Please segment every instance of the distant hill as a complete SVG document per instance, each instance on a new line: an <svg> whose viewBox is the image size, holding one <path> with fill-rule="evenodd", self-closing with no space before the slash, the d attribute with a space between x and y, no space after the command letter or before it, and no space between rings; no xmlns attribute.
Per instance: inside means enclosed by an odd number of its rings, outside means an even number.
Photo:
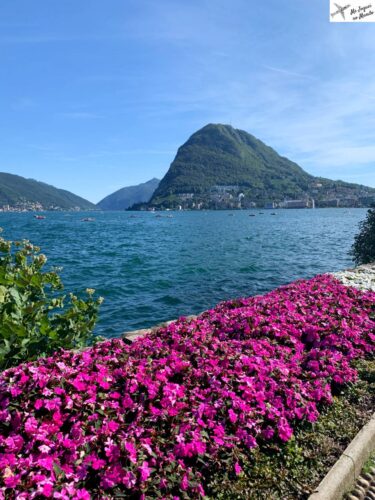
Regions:
<svg viewBox="0 0 375 500"><path fill-rule="evenodd" d="M103 210L124 210L137 203L147 203L152 196L160 181L159 179L153 178L147 182L134 186L125 187L107 196L96 205Z"/></svg>
<svg viewBox="0 0 375 500"><path fill-rule="evenodd" d="M318 206L360 206L367 203L366 199L375 197L375 189L359 185L312 176L295 163L279 155L276 151L245 131L235 129L229 125L209 124L192 135L187 142L180 147L167 173L160 183L148 205L158 208L232 208L260 206L266 203L282 204L286 200L291 200L313 198Z"/></svg>
<svg viewBox="0 0 375 500"><path fill-rule="evenodd" d="M0 207L7 205L11 207L16 207L30 209L38 209L39 205L41 209L58 209L69 210L76 209L85 210L94 209L95 205L88 201L68 191L56 188L50 185L38 181L7 173L0 173Z"/></svg>

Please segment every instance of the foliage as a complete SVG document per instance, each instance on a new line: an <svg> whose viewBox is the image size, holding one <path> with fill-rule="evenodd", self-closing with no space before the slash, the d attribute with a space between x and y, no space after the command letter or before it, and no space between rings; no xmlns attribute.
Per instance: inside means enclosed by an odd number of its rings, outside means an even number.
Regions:
<svg viewBox="0 0 375 500"><path fill-rule="evenodd" d="M7 370L0 377L0 468L3 480L0 490L5 497L34 498L41 496L65 499L114 498L156 498L171 499L200 498L211 493L210 484L225 472L233 483L240 481L258 447L288 444L291 464L299 464L301 451L292 439L297 428L305 422L315 422L322 408L331 402L340 387L356 380L355 360L371 356L374 351L374 314L375 294L345 287L331 276L320 276L310 280L297 282L265 295L223 303L192 320L181 319L138 340L131 345L120 339L106 341L82 352L64 352Z"/></svg>
<svg viewBox="0 0 375 500"><path fill-rule="evenodd" d="M180 147L167 173L160 183L149 204L158 207L176 207L182 202L176 195L183 193L195 193L195 201L204 201L206 206L212 186L238 186L248 199L254 202L281 201L285 198L294 199L311 196L318 201L328 195L330 198L344 195L348 197L362 193L375 194L374 189L344 182L315 177L304 171L300 166L286 158L279 155L276 151L245 131L235 129L227 125L209 124L192 135L187 142ZM321 185L317 190L315 184Z"/></svg>
<svg viewBox="0 0 375 500"><path fill-rule="evenodd" d="M362 470L362 474L371 473L375 468L375 453L372 453L370 457L365 464Z"/></svg>
<svg viewBox="0 0 375 500"><path fill-rule="evenodd" d="M70 293L69 298L58 293L63 287L61 280L56 270L46 272L42 271L47 259L41 252L39 248L26 241L13 243L0 237L0 370L27 360L33 360L40 356L50 354L60 348L70 349L85 346L92 337L92 331L96 322L99 304L102 299L93 299L93 290L87 289L88 297L85 301Z"/></svg>
<svg viewBox="0 0 375 500"><path fill-rule="evenodd" d="M356 264L365 264L375 262L375 207L370 209L367 213L366 219L360 223L360 232L356 235L354 243L352 247L351 253L355 260Z"/></svg>
<svg viewBox="0 0 375 500"><path fill-rule="evenodd" d="M92 209L96 206L84 199L65 190L59 189L47 184L31 179L27 179L21 176L5 173L0 173L0 205L7 205L14 206L18 203L29 202L38 202L42 204L44 208L50 208L57 206L63 209L72 209L76 207L83 209Z"/></svg>

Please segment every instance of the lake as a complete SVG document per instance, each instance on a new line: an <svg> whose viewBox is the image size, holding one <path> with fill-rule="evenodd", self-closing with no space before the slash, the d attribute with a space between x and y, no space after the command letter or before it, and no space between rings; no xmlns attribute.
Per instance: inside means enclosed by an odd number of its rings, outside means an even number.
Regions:
<svg viewBox="0 0 375 500"><path fill-rule="evenodd" d="M37 220L32 213L0 213L0 223L6 239L27 239L40 246L48 258L48 265L63 267L61 273L66 291L79 292L93 287L105 298L96 332L108 337L118 336L125 331L152 326L162 321L200 312L226 299L263 293L299 278L308 278L320 273L342 269L353 265L348 253L358 228L358 223L365 218L366 209L316 209L312 210L276 210L274 216L269 210L170 212L153 213L133 212L60 213L45 213L46 220ZM82 222L83 217L95 217L93 222Z"/></svg>

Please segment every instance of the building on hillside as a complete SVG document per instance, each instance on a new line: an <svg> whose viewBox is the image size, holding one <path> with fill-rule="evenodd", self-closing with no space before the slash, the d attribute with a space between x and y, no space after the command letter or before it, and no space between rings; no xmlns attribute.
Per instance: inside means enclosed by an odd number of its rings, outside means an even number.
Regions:
<svg viewBox="0 0 375 500"><path fill-rule="evenodd" d="M375 204L375 195L371 196L372 195L366 195L368 196L363 196L359 198L359 201L362 206L369 207Z"/></svg>
<svg viewBox="0 0 375 500"><path fill-rule="evenodd" d="M179 194L178 195L178 196L180 199L185 201L186 200L190 200L194 198L194 193L181 193Z"/></svg>
<svg viewBox="0 0 375 500"><path fill-rule="evenodd" d="M275 202L269 202L271 203L266 203L264 206L265 209L274 209L278 207L278 204Z"/></svg>
<svg viewBox="0 0 375 500"><path fill-rule="evenodd" d="M329 198L325 199L319 200L318 206L324 208L336 208L340 206L340 199L338 198Z"/></svg>
<svg viewBox="0 0 375 500"><path fill-rule="evenodd" d="M223 193L232 192L238 192L240 189L241 188L237 185L215 185L211 187L210 191L213 192Z"/></svg>
<svg viewBox="0 0 375 500"><path fill-rule="evenodd" d="M281 207L288 209L294 209L313 208L313 206L314 200L304 199L302 200L286 200L282 203Z"/></svg>

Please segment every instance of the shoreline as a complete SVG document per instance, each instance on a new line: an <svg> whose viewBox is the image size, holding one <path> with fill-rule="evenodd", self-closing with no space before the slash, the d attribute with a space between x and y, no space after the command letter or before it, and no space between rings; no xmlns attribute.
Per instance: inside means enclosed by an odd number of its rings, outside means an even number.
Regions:
<svg viewBox="0 0 375 500"><path fill-rule="evenodd" d="M375 261L374 263L361 265L354 268L350 268L342 271L327 273L326 274L334 277L340 281L344 286L352 286L363 291L371 291L375 292ZM189 315L163 322L148 328L125 331L118 337L132 342L138 338L144 337L147 334L169 325L180 320L182 317L186 320L191 320L195 319L205 312L205 311L196 315Z"/></svg>

